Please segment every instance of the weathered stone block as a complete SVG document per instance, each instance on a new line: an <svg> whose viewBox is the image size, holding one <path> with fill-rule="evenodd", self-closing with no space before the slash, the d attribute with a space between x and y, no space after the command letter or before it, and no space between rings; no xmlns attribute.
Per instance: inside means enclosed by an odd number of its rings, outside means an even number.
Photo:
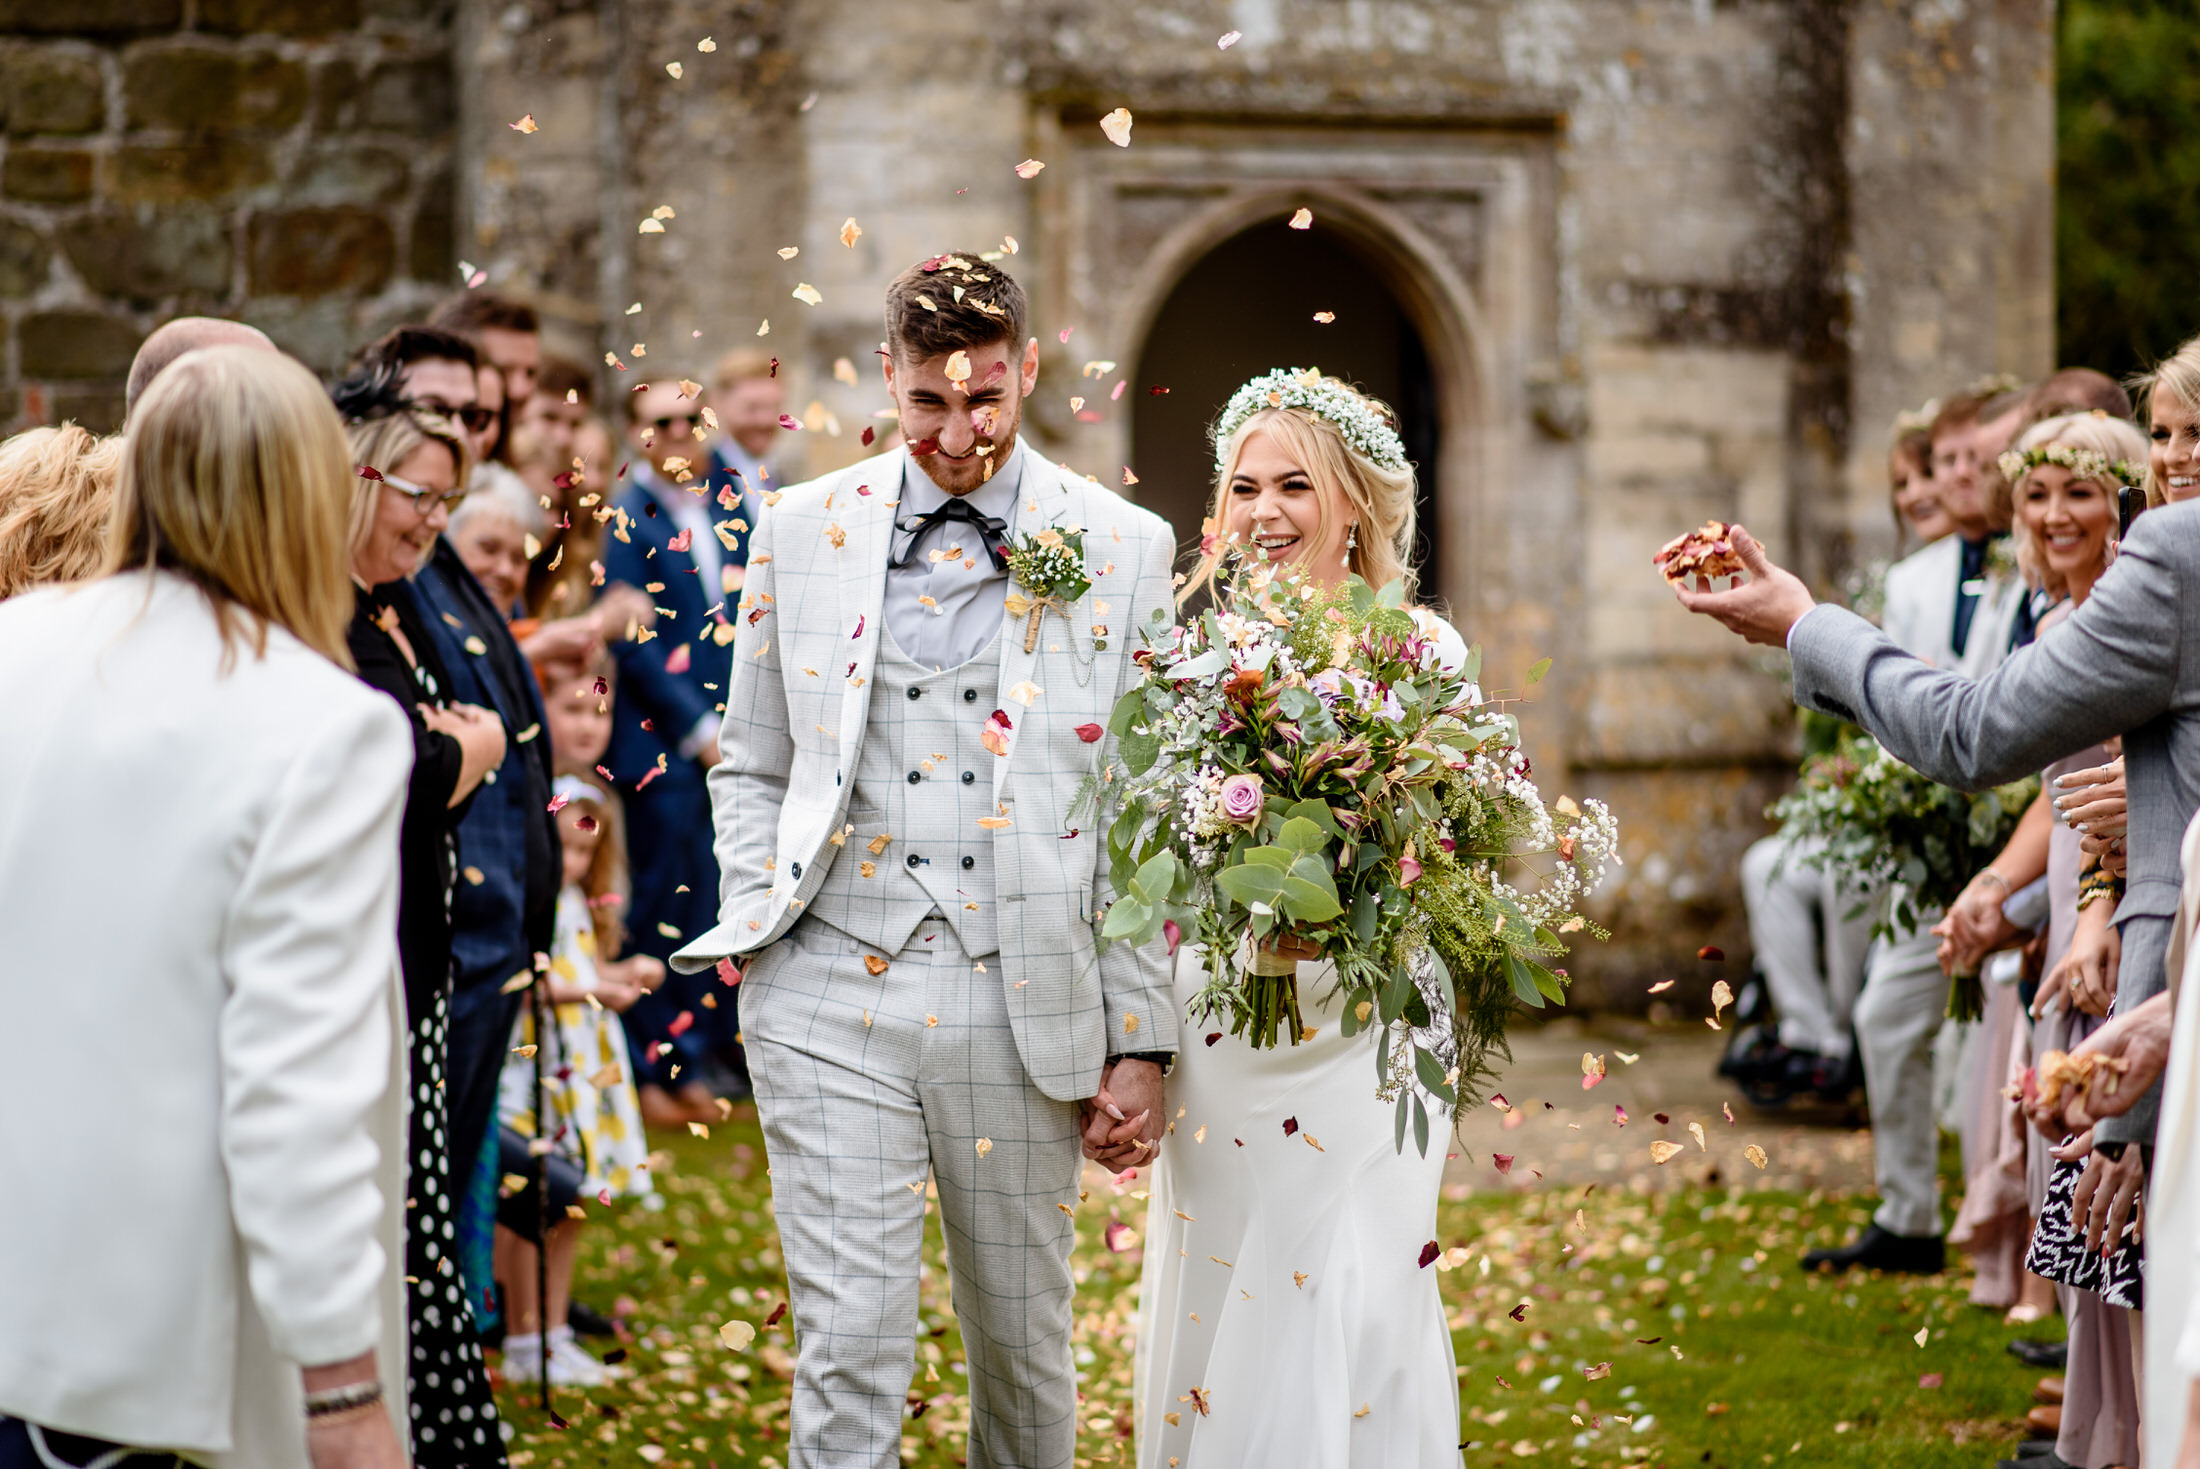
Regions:
<svg viewBox="0 0 2200 1469"><path fill-rule="evenodd" d="M358 102L359 124L372 129L405 132L423 136L440 136L449 132L455 121L454 79L447 54L413 60L386 63L376 67L366 77Z"/></svg>
<svg viewBox="0 0 2200 1469"><path fill-rule="evenodd" d="M36 291L47 279L52 251L40 233L30 225L14 220L0 219L0 297L20 298Z"/></svg>
<svg viewBox="0 0 2200 1469"><path fill-rule="evenodd" d="M237 129L278 133L291 127L305 114L308 82L302 65L265 53L242 53L226 48L183 43L176 46L134 50L126 60L124 78L128 125L132 128L169 128L202 133Z"/></svg>
<svg viewBox="0 0 2200 1469"><path fill-rule="evenodd" d="M456 197L452 175L442 170L423 185L410 232L408 273L412 278L442 288L451 288L456 276Z"/></svg>
<svg viewBox="0 0 2200 1469"><path fill-rule="evenodd" d="M35 379L90 380L125 377L142 335L136 326L125 318L95 311L61 310L27 314L17 328L20 362L23 375Z"/></svg>
<svg viewBox="0 0 2200 1469"><path fill-rule="evenodd" d="M300 158L285 188L284 199L297 203L320 204L360 202L395 203L404 196L411 181L411 161L403 152L365 145L333 143L315 147Z"/></svg>
<svg viewBox="0 0 2200 1469"><path fill-rule="evenodd" d="M25 45L7 51L4 62L7 126L17 136L40 133L80 134L99 130L105 119L104 83L96 57L62 47Z"/></svg>
<svg viewBox="0 0 2200 1469"><path fill-rule="evenodd" d="M125 414L125 395L120 386L103 385L59 388L48 394L48 413L54 421L73 421L93 434L108 434L118 431L122 426Z"/></svg>
<svg viewBox="0 0 2200 1469"><path fill-rule="evenodd" d="M170 202L209 199L267 182L270 173L266 148L231 138L214 138L185 144L163 145L134 144L121 147L114 156L112 196L120 202Z"/></svg>
<svg viewBox="0 0 2200 1469"><path fill-rule="evenodd" d="M298 36L316 36L356 28L361 22L360 0L202 0L198 8L198 27L211 32L234 35L265 33Z"/></svg>
<svg viewBox="0 0 2200 1469"><path fill-rule="evenodd" d="M366 208L343 206L256 214L249 225L248 270L253 293L312 296L342 293L365 295L379 290L390 280L395 264L395 235L387 218Z"/></svg>
<svg viewBox="0 0 2200 1469"><path fill-rule="evenodd" d="M105 209L71 226L61 237L61 245L81 279L96 293L146 306L178 294L226 295L231 282L234 251L227 217L205 207Z"/></svg>
<svg viewBox="0 0 2200 1469"><path fill-rule="evenodd" d="M170 30L181 24L183 0L40 0L0 0L0 33L121 37Z"/></svg>
<svg viewBox="0 0 2200 1469"><path fill-rule="evenodd" d="M93 185L93 157L85 151L16 146L9 148L4 165L0 165L0 191L10 198L43 203L68 203L90 198Z"/></svg>

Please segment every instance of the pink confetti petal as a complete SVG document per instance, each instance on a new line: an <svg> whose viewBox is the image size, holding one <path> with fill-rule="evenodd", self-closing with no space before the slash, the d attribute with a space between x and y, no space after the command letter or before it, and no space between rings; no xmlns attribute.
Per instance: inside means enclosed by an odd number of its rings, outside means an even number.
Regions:
<svg viewBox="0 0 2200 1469"><path fill-rule="evenodd" d="M1492 1158L1493 1165L1501 1175L1509 1175L1515 1160L1516 1155L1493 1153Z"/></svg>

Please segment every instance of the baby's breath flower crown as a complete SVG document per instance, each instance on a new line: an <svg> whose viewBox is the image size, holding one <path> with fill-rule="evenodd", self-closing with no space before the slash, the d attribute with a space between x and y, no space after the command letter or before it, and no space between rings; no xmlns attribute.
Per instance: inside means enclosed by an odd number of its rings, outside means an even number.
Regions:
<svg viewBox="0 0 2200 1469"><path fill-rule="evenodd" d="M1217 472L1227 471L1225 457L1231 437L1256 413L1271 408L1296 408L1330 421L1354 450L1387 471L1402 472L1409 468L1400 436L1364 395L1312 367L1304 369L1278 369L1248 381L1231 397L1214 428Z"/></svg>
<svg viewBox="0 0 2200 1469"><path fill-rule="evenodd" d="M2050 464L2069 469L2075 478L2086 480L2109 478L2123 485L2138 486L2145 482L2145 468L2121 459L2112 460L2100 451L2054 442L2027 450L2008 450L1998 457L1997 466L2013 488L2033 469L2043 464Z"/></svg>

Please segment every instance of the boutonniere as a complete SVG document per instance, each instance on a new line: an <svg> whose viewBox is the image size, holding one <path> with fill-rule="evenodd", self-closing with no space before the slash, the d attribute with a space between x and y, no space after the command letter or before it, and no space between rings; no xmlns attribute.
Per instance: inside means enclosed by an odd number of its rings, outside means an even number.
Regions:
<svg viewBox="0 0 2200 1469"><path fill-rule="evenodd" d="M1010 594L1006 600L1009 615L1027 618L1025 653L1034 651L1044 615L1051 609L1070 621L1070 607L1090 589L1092 583L1085 566L1082 530L1048 527L1035 533L1025 533L1009 551L1009 568L1017 585L1028 595Z"/></svg>
<svg viewBox="0 0 2200 1469"><path fill-rule="evenodd" d="M2004 579L2016 577L2021 573L2012 537L1997 537L1990 542L1985 560L1985 574L1992 579Z"/></svg>

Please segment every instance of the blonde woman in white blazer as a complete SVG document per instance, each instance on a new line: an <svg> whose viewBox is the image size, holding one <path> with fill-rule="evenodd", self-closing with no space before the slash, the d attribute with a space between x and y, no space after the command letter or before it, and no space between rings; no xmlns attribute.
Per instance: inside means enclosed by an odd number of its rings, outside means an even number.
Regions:
<svg viewBox="0 0 2200 1469"><path fill-rule="evenodd" d="M310 373L266 349L222 346L184 356L165 370L136 408L104 578L0 602L0 712L0 1000L16 1043L0 1076L0 1169L17 1187L0 1220L0 1464L112 1462L117 1447L147 1452L121 1462L390 1469L403 1463L400 1245L403 1098L394 914L398 829L412 747L403 712L346 670L348 457L339 421Z"/></svg>

